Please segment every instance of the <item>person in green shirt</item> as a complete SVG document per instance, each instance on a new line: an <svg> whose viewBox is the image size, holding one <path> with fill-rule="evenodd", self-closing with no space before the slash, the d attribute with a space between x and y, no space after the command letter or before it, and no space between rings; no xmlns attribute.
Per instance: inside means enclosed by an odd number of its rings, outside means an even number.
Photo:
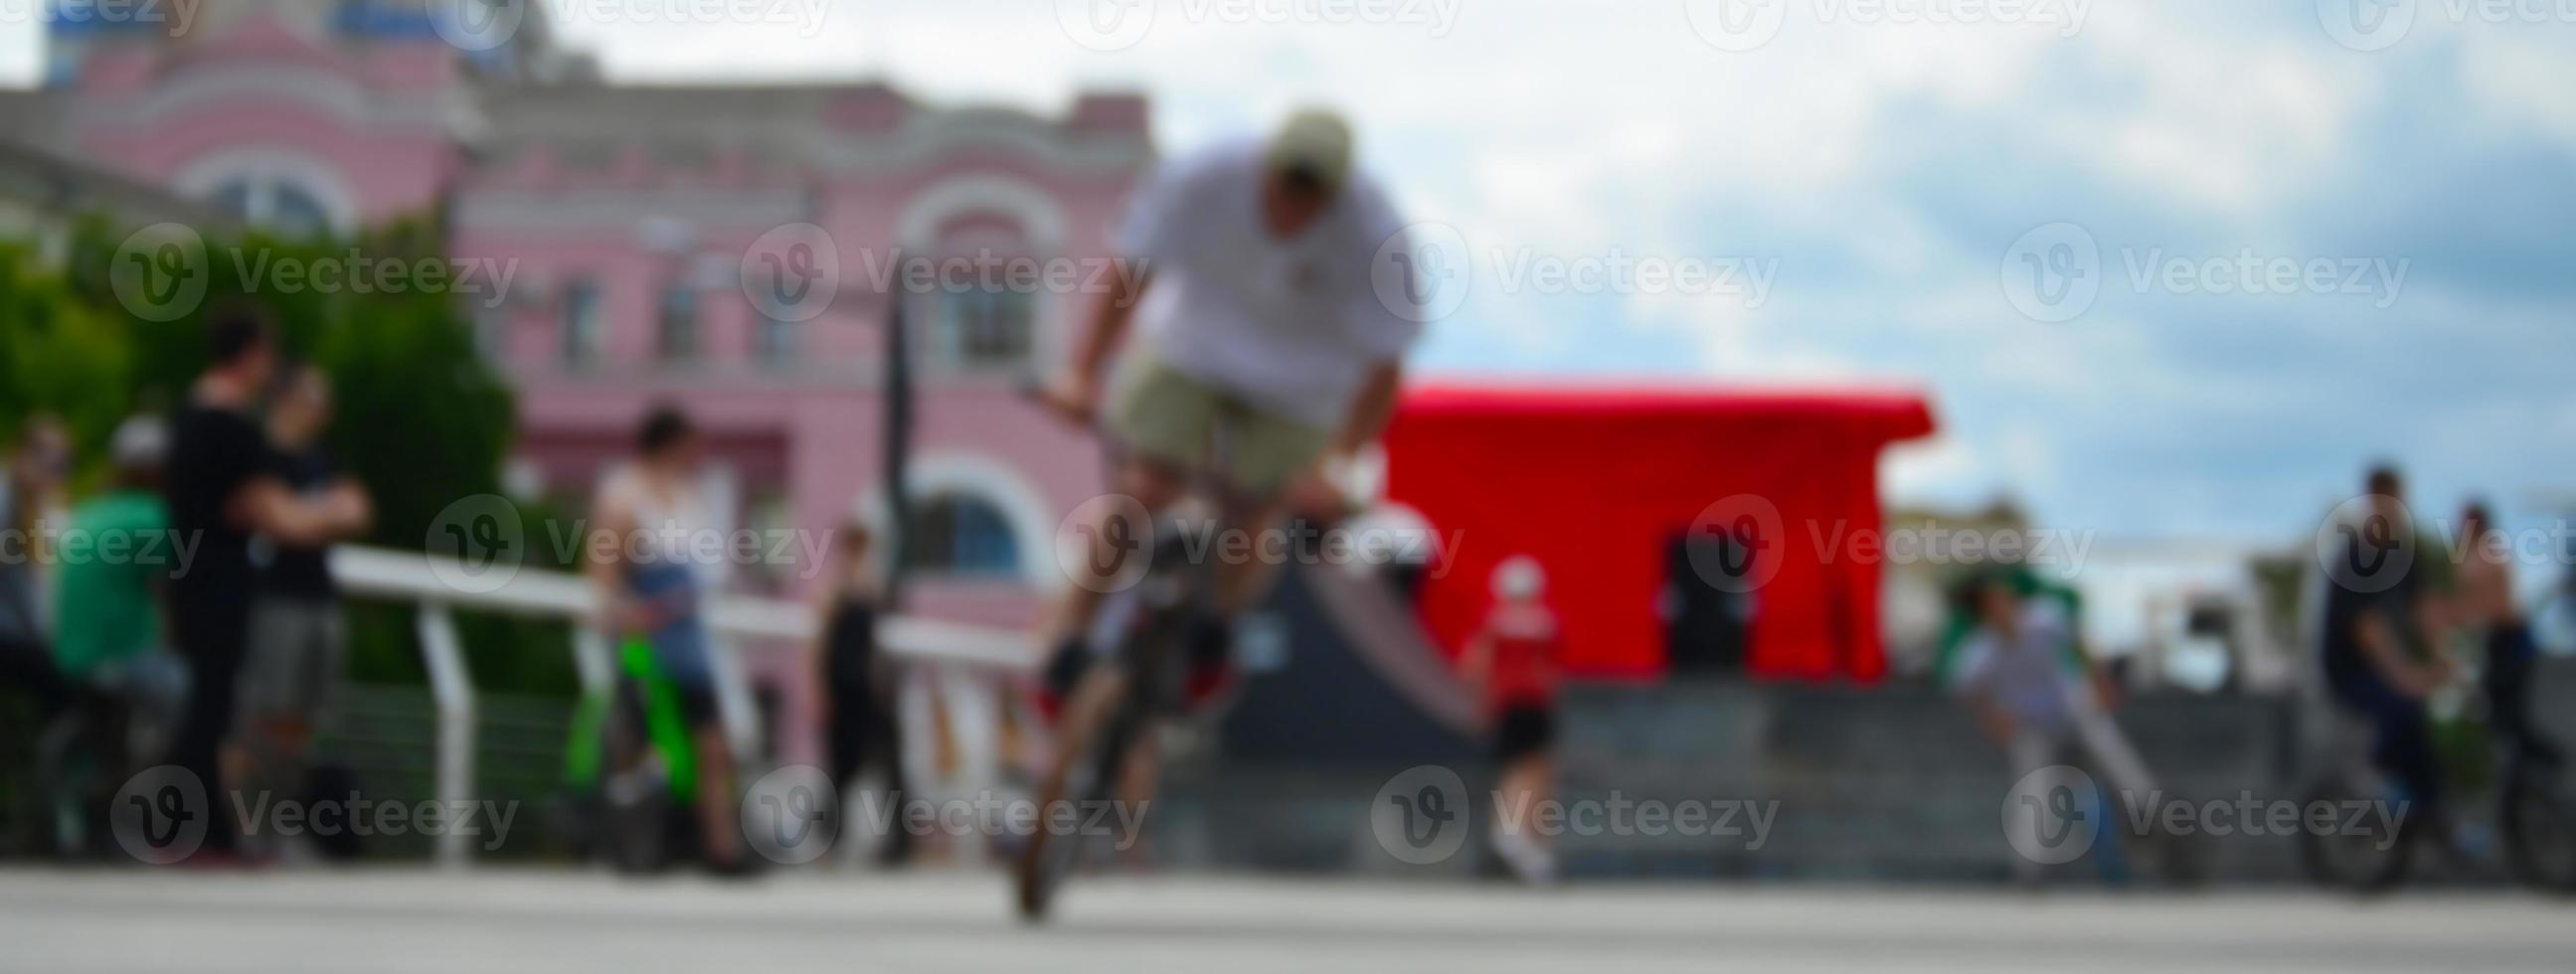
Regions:
<svg viewBox="0 0 2576 974"><path fill-rule="evenodd" d="M53 644L56 665L67 684L116 691L146 677L144 671L161 669L165 660L160 589L172 572L180 569L189 547L172 531L168 511L158 488L169 439L166 427L155 417L137 416L117 429L110 449L116 469L113 486L73 507L67 529L58 539Z"/></svg>

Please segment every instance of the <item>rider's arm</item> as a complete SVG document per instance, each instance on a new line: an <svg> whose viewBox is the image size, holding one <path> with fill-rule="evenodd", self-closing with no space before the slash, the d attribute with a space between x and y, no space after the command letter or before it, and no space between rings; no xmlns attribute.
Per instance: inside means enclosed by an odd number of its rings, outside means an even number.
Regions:
<svg viewBox="0 0 2576 974"><path fill-rule="evenodd" d="M1121 261L1111 269L1111 288L1101 294L1095 304L1090 326L1078 336L1067 360L1046 393L1051 406L1080 422L1087 422L1098 398L1098 378L1109 356L1123 340L1135 307L1150 285L1151 273Z"/></svg>
<svg viewBox="0 0 2576 974"><path fill-rule="evenodd" d="M638 628L638 614L625 597L622 575L622 539L629 537L636 519L625 490L613 481L600 490L594 504L594 528L584 536L581 554L584 570L595 592L597 623L612 636L619 636Z"/></svg>
<svg viewBox="0 0 2576 974"><path fill-rule="evenodd" d="M363 493L353 489L337 488L316 498L304 498L273 477L256 477L237 488L231 501L235 520L252 531L294 547L316 547L362 532L371 518Z"/></svg>
<svg viewBox="0 0 2576 974"><path fill-rule="evenodd" d="M1478 630L1468 641L1461 657L1461 677L1470 687L1482 687L1488 679L1495 647L1495 642L1490 626Z"/></svg>
<svg viewBox="0 0 2576 974"><path fill-rule="evenodd" d="M1388 359L1372 365L1346 413L1346 418L1333 443L1333 452L1343 455L1352 454L1376 439L1383 431L1393 412L1402 377L1402 360Z"/></svg>
<svg viewBox="0 0 2576 974"><path fill-rule="evenodd" d="M2441 681L2438 674L2405 658L2398 644L2395 631L2384 613L2372 609L2363 611L2355 621L2355 639L2369 665L2388 685L2412 696L2425 696Z"/></svg>

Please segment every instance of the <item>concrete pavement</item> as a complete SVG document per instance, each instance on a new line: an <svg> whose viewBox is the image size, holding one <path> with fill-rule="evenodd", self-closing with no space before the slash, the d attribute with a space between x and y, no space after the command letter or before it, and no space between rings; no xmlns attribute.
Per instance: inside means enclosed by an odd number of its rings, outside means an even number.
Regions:
<svg viewBox="0 0 2576 974"><path fill-rule="evenodd" d="M2428 893L2365 903L2284 890L2187 896L2074 893L2045 895L1923 887L1599 885L1541 891L1448 882L1207 876L1111 877L1075 886L1057 923L1032 929L1011 918L1001 876L979 872L795 873L743 885L694 877L636 881L590 872L519 869L237 873L128 867L101 871L0 870L0 969L58 974L98 971L377 971L475 974L679 971L1493 971L1710 970L1972 972L2077 968L2113 971L2566 971L2576 960L2576 932L2565 902L2511 893Z"/></svg>

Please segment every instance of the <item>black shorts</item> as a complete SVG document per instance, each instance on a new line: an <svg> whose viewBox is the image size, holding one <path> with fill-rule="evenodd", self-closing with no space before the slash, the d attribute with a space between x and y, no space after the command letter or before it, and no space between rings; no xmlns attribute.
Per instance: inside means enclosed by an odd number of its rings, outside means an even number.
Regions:
<svg viewBox="0 0 2576 974"><path fill-rule="evenodd" d="M1550 748L1555 736L1555 712L1551 706L1535 703L1521 703L1505 707L1496 722L1495 741L1495 756L1498 761L1509 762Z"/></svg>
<svg viewBox="0 0 2576 974"><path fill-rule="evenodd" d="M692 729L714 726L720 723L721 715L713 685L673 681L671 687L683 720Z"/></svg>

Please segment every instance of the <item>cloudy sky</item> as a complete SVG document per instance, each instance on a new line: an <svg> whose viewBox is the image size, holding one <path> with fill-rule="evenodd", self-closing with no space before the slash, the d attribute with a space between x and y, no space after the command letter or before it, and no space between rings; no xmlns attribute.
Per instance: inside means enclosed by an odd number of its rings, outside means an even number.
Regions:
<svg viewBox="0 0 2576 974"><path fill-rule="evenodd" d="M2576 499L2576 232L2576 3L2527 2L2496 17L2467 0L1686 0L921 0L795 0L741 24L640 24L635 12L687 8L686 0L537 1L617 79L748 80L883 77L928 99L1058 109L1083 88L1149 92L1159 138L1172 147L1259 128L1296 103L1329 102L1357 119L1365 160L1414 218L1453 227L1464 303L1435 325L1419 361L1433 371L1772 382L1899 383L1929 390L1945 433L1886 464L1892 500L1964 505L2008 493L2050 525L2119 533L2295 536L2347 493L2367 457L2397 457L2414 473L2421 501L2443 509L2474 488L2526 523Z"/></svg>

